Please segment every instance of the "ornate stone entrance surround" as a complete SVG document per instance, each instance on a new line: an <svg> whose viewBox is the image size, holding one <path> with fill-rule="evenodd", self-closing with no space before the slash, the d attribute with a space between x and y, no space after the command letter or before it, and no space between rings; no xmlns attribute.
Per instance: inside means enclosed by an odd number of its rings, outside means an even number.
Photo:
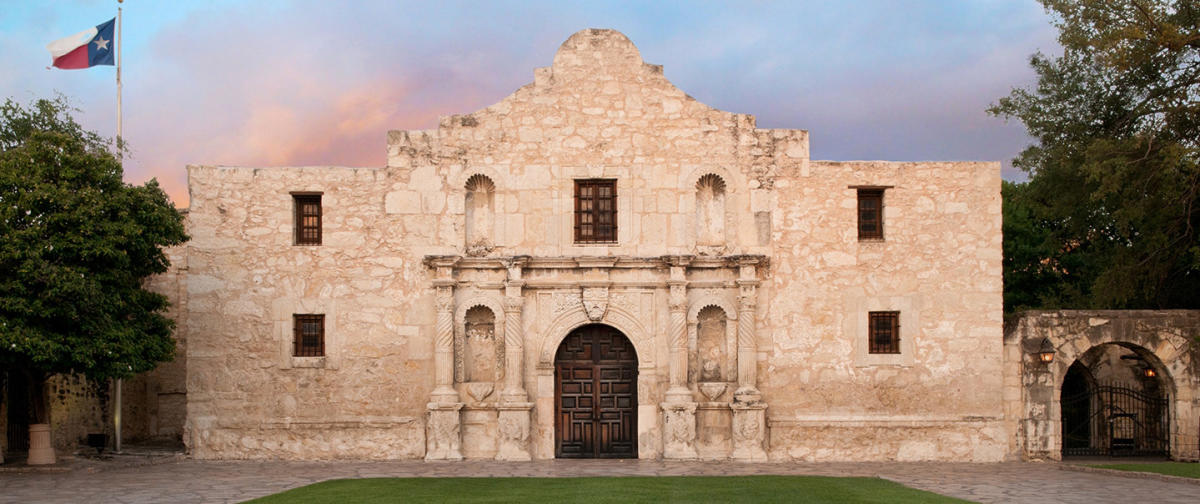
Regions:
<svg viewBox="0 0 1200 504"><path fill-rule="evenodd" d="M428 404L426 460L458 460L464 458L464 435L494 443L497 460L523 460L554 457L554 355L561 340L575 328L591 323L607 324L623 332L633 344L638 355L638 458L766 460L765 405L757 388L754 327L759 269L768 266L766 256L552 257L513 256L497 257L454 256L427 256L424 263L435 271L431 285L438 309L435 333L435 389ZM495 315L495 333L504 335L502 365L494 385L500 392L483 391L489 385L476 382L462 383L462 335L467 310L482 305ZM727 360L736 363L736 381L697 384L698 373L688 371L689 361L695 362L697 313L712 305L725 312ZM730 413L730 431L721 450L719 442L697 452L697 410Z"/></svg>

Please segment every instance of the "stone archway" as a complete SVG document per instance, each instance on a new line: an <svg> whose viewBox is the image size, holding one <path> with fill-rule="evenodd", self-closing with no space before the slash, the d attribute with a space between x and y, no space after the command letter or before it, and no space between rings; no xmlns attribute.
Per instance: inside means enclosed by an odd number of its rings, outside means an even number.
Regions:
<svg viewBox="0 0 1200 504"><path fill-rule="evenodd" d="M1147 311L1101 310L1026 311L1005 323L1006 382L1012 384L1006 399L1009 425L1014 435L1013 451L1026 459L1061 459L1063 447L1062 389L1072 364L1090 359L1087 353L1097 347L1120 348L1123 355L1134 355L1154 372L1162 395L1166 397L1166 419L1171 459L1200 460L1200 449L1196 441L1200 432L1200 376L1198 372L1197 339L1200 335L1200 311L1184 310ZM1053 362L1042 363L1037 355L1044 349L1053 350Z"/></svg>
<svg viewBox="0 0 1200 504"><path fill-rule="evenodd" d="M555 359L555 456L559 458L637 458L637 413L638 405L637 388L638 360L633 344L619 331L604 324L588 324L574 330L560 343Z"/></svg>
<svg viewBox="0 0 1200 504"><path fill-rule="evenodd" d="M1167 398L1168 385L1162 381L1164 374L1162 364L1145 348L1123 342L1097 345L1087 350L1069 366L1060 386L1059 400L1061 427L1061 456L1167 456L1170 448L1170 402Z"/></svg>

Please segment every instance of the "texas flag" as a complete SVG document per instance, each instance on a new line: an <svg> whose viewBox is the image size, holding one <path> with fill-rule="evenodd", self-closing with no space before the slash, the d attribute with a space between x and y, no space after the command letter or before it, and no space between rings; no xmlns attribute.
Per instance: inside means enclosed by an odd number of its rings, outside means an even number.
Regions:
<svg viewBox="0 0 1200 504"><path fill-rule="evenodd" d="M99 65L113 65L115 44L113 38L115 18L97 26L68 37L57 40L47 45L53 60L53 66L62 69L81 69Z"/></svg>

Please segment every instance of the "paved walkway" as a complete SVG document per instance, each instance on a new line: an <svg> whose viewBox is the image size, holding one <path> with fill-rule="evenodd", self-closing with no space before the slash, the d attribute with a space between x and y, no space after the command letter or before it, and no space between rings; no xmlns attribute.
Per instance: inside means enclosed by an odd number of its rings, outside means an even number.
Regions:
<svg viewBox="0 0 1200 504"><path fill-rule="evenodd" d="M518 476L537 477L643 475L730 475L797 474L844 476L878 476L912 487L979 502L1058 503L1151 502L1157 504L1195 504L1200 501L1200 485L1099 473L1064 470L1056 463L1011 463L989 464L944 463L779 463L749 464L722 462L673 462L628 460L546 461L515 463L480 461L427 463L419 461L375 462L285 462L227 461L217 462L159 458L155 464L146 459L127 458L119 461L100 462L77 459L62 469L23 470L9 467L0 472L0 502L9 503L204 503L238 502L328 479L378 477Z"/></svg>

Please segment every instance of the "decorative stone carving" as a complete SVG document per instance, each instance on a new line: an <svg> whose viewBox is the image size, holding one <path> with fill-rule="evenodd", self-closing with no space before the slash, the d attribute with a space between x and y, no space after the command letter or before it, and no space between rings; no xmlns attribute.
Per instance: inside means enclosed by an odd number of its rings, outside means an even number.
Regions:
<svg viewBox="0 0 1200 504"><path fill-rule="evenodd" d="M710 401L715 401L723 394L727 387L727 383L715 382L709 382L705 383L699 383L698 388L702 394Z"/></svg>
<svg viewBox="0 0 1200 504"><path fill-rule="evenodd" d="M553 309L553 314L557 316L575 309L579 306L581 301L580 294L576 292L566 291L561 291L552 293Z"/></svg>
<svg viewBox="0 0 1200 504"><path fill-rule="evenodd" d="M532 403L526 402L522 403L507 403L498 407L499 411L498 420L499 442L496 460L524 461L530 460L529 441Z"/></svg>
<svg viewBox="0 0 1200 504"><path fill-rule="evenodd" d="M504 303L505 316L504 337L504 346L502 352L504 359L504 402L523 402L527 397L523 384L523 371L524 367L523 358L524 341L522 323L522 310L524 301L522 297L506 297ZM510 284L510 290L519 295L519 285L514 290Z"/></svg>
<svg viewBox="0 0 1200 504"><path fill-rule="evenodd" d="M427 423L426 460L462 460L461 445L460 416L461 404L448 404L430 403Z"/></svg>
<svg viewBox="0 0 1200 504"><path fill-rule="evenodd" d="M635 293L620 292L610 294L609 299L611 305L621 308L635 316L640 315L640 307L635 301L635 297L639 295Z"/></svg>
<svg viewBox="0 0 1200 504"><path fill-rule="evenodd" d="M608 302L608 287L586 287L582 289L582 303L589 320L596 322L601 320L607 310Z"/></svg>
<svg viewBox="0 0 1200 504"><path fill-rule="evenodd" d="M453 303L453 281L449 279L450 271L439 267L439 275L444 277L435 282L435 294L437 310L437 315L435 329L435 388L432 394L431 400L436 403L458 403L458 394L452 387L456 369L461 367L456 361L455 355L462 353L455 351L456 342L454 324Z"/></svg>
<svg viewBox="0 0 1200 504"><path fill-rule="evenodd" d="M664 458L672 460L695 460L698 456L695 448L696 428L696 403L662 403L663 415L664 443Z"/></svg>
<svg viewBox="0 0 1200 504"><path fill-rule="evenodd" d="M476 402L481 402L486 398L491 395L494 390L494 384L491 382L470 382L465 385L468 393Z"/></svg>
<svg viewBox="0 0 1200 504"><path fill-rule="evenodd" d="M731 406L733 410L733 452L730 458L740 461L751 461L755 462L766 461L767 457L764 447L766 426L765 421L765 414L766 404L761 402L747 404L734 402Z"/></svg>
<svg viewBox="0 0 1200 504"><path fill-rule="evenodd" d="M476 257L480 257L488 255L495 247L485 242L476 242L476 243L467 245L465 252L467 256Z"/></svg>

